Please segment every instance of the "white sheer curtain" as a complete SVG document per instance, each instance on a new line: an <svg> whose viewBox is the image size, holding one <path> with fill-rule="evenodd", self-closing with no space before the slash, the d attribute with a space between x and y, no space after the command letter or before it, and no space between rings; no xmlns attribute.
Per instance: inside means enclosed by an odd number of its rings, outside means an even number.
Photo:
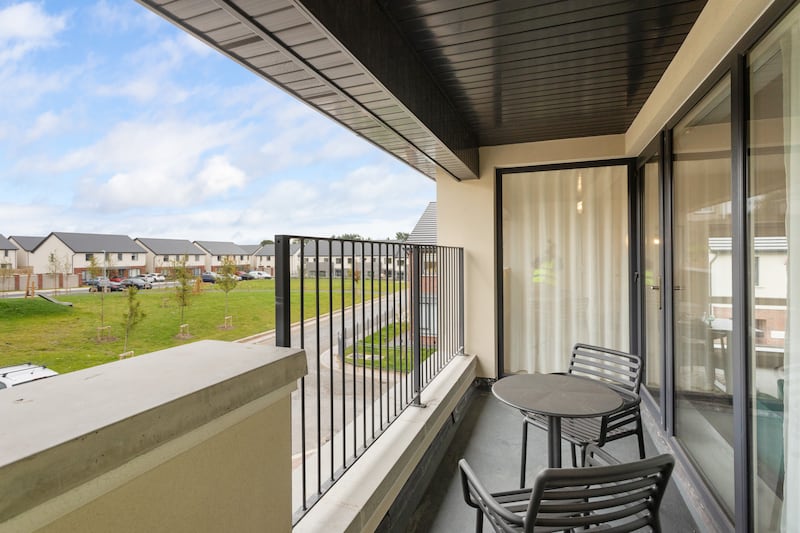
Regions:
<svg viewBox="0 0 800 533"><path fill-rule="evenodd" d="M542 372L565 371L573 343L582 342L628 350L629 339L628 214L627 167L615 166L509 174L503 175L504 326L505 372Z"/></svg>
<svg viewBox="0 0 800 533"><path fill-rule="evenodd" d="M800 491L800 354L795 353L799 344L797 338L800 334L800 259L796 256L800 255L800 20L795 16L791 25L782 38L780 47L783 61L784 135L787 199L786 232L788 243L787 273L788 279L787 325L785 336L784 376L785 482L782 531L795 531L800 530Z"/></svg>

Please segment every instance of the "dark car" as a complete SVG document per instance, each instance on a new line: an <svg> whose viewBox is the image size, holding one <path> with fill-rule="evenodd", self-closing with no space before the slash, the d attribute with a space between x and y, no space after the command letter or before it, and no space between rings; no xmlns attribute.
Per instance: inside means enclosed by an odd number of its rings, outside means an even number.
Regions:
<svg viewBox="0 0 800 533"><path fill-rule="evenodd" d="M209 272L206 272L202 273L201 278L203 282L212 283L216 283L217 276L214 274Z"/></svg>
<svg viewBox="0 0 800 533"><path fill-rule="evenodd" d="M119 283L124 287L130 287L132 286L138 289L152 289L152 283L148 282L141 278L126 278Z"/></svg>

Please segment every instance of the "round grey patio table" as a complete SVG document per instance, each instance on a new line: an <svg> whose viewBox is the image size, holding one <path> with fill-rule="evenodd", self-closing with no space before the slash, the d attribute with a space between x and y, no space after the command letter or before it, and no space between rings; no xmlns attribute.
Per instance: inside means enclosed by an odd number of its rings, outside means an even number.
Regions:
<svg viewBox="0 0 800 533"><path fill-rule="evenodd" d="M599 381L566 374L520 374L505 377L495 382L492 388L493 394L501 401L522 411L537 413L548 417L548 466L553 467L561 467L561 417L575 418L603 416L614 412L623 405L623 398L612 389Z"/></svg>

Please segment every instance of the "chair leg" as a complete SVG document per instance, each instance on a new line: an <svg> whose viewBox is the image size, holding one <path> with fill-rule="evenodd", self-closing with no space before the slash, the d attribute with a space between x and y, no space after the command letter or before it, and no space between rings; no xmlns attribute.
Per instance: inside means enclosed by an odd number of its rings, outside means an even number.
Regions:
<svg viewBox="0 0 800 533"><path fill-rule="evenodd" d="M636 424L636 432L638 440L638 444L640 460L645 458L645 448L643 434L643 430L642 425L641 418L638 418Z"/></svg>
<svg viewBox="0 0 800 533"><path fill-rule="evenodd" d="M581 446L581 467L585 467L586 465L587 446L583 445L585 446Z"/></svg>
<svg viewBox="0 0 800 533"><path fill-rule="evenodd" d="M526 468L527 448L528 424L523 418L523 429L522 436L521 457L520 482L520 488L524 488L525 486Z"/></svg>
<svg viewBox="0 0 800 533"><path fill-rule="evenodd" d="M571 443L570 442L571 450L571 455L573 469L577 467L576 453L576 449L575 444Z"/></svg>
<svg viewBox="0 0 800 533"><path fill-rule="evenodd" d="M478 507L476 514L476 530L475 528L476 533L482 533L483 529L482 530L483 524L483 514L482 510Z"/></svg>

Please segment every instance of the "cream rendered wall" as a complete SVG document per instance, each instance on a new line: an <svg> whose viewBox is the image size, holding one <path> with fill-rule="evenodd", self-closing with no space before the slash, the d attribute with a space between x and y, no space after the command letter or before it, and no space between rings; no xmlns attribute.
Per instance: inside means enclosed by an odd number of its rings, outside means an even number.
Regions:
<svg viewBox="0 0 800 533"><path fill-rule="evenodd" d="M80 532L84 533L162 531L191 533L200 531L291 532L291 491L287 482L291 477L291 471L290 420L291 405L288 394L275 403L224 431L216 434L80 508L40 529L41 533Z"/></svg>
<svg viewBox="0 0 800 533"><path fill-rule="evenodd" d="M66 257L72 265L74 252L67 247L62 241L53 235L51 235L36 248L30 255L30 261L29 266L32 266L35 274L46 274L50 272L49 259L51 253L55 253L59 261L63 262Z"/></svg>

